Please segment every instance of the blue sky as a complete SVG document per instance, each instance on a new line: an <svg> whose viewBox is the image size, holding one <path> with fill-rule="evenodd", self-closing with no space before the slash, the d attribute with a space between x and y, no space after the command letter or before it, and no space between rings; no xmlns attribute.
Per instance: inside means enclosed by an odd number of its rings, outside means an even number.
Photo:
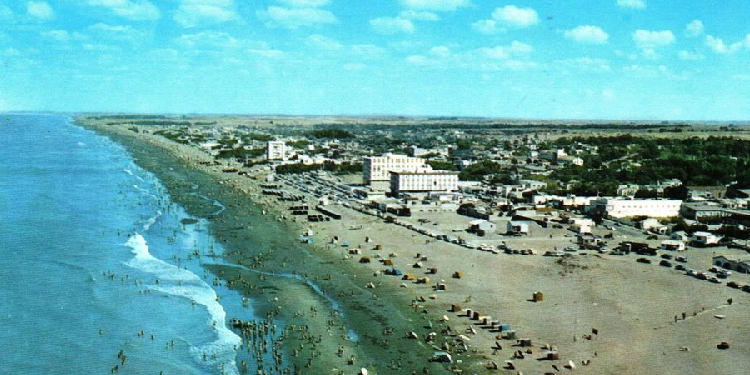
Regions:
<svg viewBox="0 0 750 375"><path fill-rule="evenodd" d="M113 0L0 0L0 110L106 111L191 113L460 115L525 118L750 120L750 5L748 0L527 0Z"/></svg>

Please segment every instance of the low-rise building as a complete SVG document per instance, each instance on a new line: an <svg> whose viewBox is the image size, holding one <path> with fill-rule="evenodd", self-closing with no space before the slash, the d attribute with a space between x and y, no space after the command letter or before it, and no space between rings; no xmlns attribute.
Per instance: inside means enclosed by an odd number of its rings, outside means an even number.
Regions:
<svg viewBox="0 0 750 375"><path fill-rule="evenodd" d="M702 247L716 245L718 244L721 238L709 232L697 231L691 237L691 245L698 246Z"/></svg>
<svg viewBox="0 0 750 375"><path fill-rule="evenodd" d="M661 242L661 250L676 251L685 251L686 249L685 243L683 241L675 240L665 240Z"/></svg>
<svg viewBox="0 0 750 375"><path fill-rule="evenodd" d="M602 199L592 200L587 209L590 214L599 214L615 218L635 217L640 216L646 217L661 218L675 217L679 215L679 212L682 201L678 200L654 199L632 199L610 198L604 198Z"/></svg>
<svg viewBox="0 0 750 375"><path fill-rule="evenodd" d="M516 235L529 234L529 223L524 221L509 221L507 224L507 229L506 234L512 234Z"/></svg>
<svg viewBox="0 0 750 375"><path fill-rule="evenodd" d="M708 219L725 217L731 215L724 208L717 206L703 204L685 203L681 206L680 213L684 218L700 221Z"/></svg>
<svg viewBox="0 0 750 375"><path fill-rule="evenodd" d="M391 193L398 194L409 192L435 192L440 191L449 192L458 190L458 173L450 171L418 171L414 172L400 171L392 171L390 175L391 186Z"/></svg>

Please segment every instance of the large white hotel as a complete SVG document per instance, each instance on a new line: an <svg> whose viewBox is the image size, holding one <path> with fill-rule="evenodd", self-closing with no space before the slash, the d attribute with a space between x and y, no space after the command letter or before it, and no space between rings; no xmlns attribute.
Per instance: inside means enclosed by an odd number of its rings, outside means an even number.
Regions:
<svg viewBox="0 0 750 375"><path fill-rule="evenodd" d="M409 171L413 172L424 171L430 171L431 167L425 163L425 159L414 157L409 157L405 155L400 155L388 153L382 156L365 157L363 163L363 173L364 181L367 185L377 181L390 181L390 172L400 172Z"/></svg>

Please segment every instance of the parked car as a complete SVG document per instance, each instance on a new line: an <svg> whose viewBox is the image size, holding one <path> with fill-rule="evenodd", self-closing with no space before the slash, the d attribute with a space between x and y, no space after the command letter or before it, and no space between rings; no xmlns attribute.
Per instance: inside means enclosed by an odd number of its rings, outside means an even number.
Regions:
<svg viewBox="0 0 750 375"><path fill-rule="evenodd" d="M659 265L665 267L672 267L672 265L669 261L665 260L661 260L663 261L660 261Z"/></svg>
<svg viewBox="0 0 750 375"><path fill-rule="evenodd" d="M668 254L663 254L662 253L661 258L665 259L670 260L672 259L672 255Z"/></svg>
<svg viewBox="0 0 750 375"><path fill-rule="evenodd" d="M674 266L675 270L679 270L681 271L685 270L685 268L682 264L678 264Z"/></svg>
<svg viewBox="0 0 750 375"><path fill-rule="evenodd" d="M638 258L636 261L640 263L650 264L651 262L651 260L646 258Z"/></svg>
<svg viewBox="0 0 750 375"><path fill-rule="evenodd" d="M687 258L682 256L679 256L674 259L678 262L685 263L687 262Z"/></svg>

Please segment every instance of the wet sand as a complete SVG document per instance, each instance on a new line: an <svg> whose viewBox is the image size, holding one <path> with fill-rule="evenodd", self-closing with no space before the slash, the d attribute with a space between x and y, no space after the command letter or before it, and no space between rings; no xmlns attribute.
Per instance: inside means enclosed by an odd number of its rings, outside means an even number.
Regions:
<svg viewBox="0 0 750 375"><path fill-rule="evenodd" d="M297 239L304 227L289 221L277 221L272 213L279 207L257 205L259 197L252 189L258 184L244 176L231 175L232 179L247 180L241 187L229 183L226 176L197 163L204 160L202 153L164 142L157 138L134 137L135 133L118 126L92 128L126 147L141 167L154 173L166 187L173 201L183 206L190 214L210 219L212 233L226 250L224 262L264 272L298 274L318 286L328 298L322 296L302 280L270 276L228 265L206 266L230 286L253 300L253 307L259 315L272 319L285 334L278 347L283 349L288 371L307 374L337 373L354 374L364 367L371 373L448 373L447 367L441 364L428 362L434 350L430 345L403 338L406 332L415 331L424 336L427 332L425 314L410 308L410 296L397 292L398 286L375 290L366 288L361 275L370 271L353 265L323 245L323 236L316 236L316 245L301 245ZM218 215L216 206L199 195L220 201L227 208ZM356 343L346 335L350 329L358 335ZM341 313L335 311L328 297L338 302ZM270 372L276 364L264 364ZM264 208L270 214L262 216Z"/></svg>

